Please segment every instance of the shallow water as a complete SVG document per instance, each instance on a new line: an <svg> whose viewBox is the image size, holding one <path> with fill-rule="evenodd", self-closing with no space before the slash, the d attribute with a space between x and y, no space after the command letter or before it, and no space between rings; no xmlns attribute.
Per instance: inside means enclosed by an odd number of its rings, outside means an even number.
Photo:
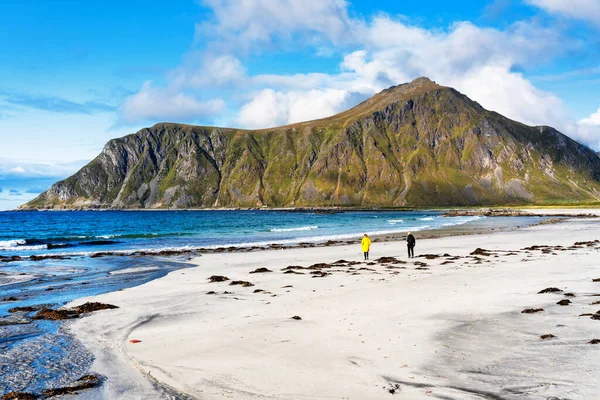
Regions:
<svg viewBox="0 0 600 400"><path fill-rule="evenodd" d="M1 268L2 273L12 275L26 274L29 280L0 286L0 377L0 394L15 390L33 392L38 392L45 388L63 386L86 374L93 359L87 350L63 330L63 321L43 321L30 319L31 313L8 313L9 308L45 304L58 307L78 298L96 295L138 285L160 277L176 269L185 268L188 264L158 257L107 257L100 260L80 257L72 260L46 260L39 262L24 261L11 263ZM17 301L5 301L15 297Z"/></svg>

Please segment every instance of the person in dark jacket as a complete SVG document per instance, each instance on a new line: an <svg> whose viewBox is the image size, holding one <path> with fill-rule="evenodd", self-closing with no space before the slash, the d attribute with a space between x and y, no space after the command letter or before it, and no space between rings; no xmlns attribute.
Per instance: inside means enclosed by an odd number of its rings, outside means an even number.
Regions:
<svg viewBox="0 0 600 400"><path fill-rule="evenodd" d="M406 238L408 250L408 257L410 258L414 258L414 249L416 242L415 238L412 234L411 232L408 232L407 238Z"/></svg>

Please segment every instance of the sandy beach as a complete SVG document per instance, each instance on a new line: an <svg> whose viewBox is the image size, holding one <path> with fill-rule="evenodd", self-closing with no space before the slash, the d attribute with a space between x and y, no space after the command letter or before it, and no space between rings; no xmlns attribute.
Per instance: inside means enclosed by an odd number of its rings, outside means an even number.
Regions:
<svg viewBox="0 0 600 400"><path fill-rule="evenodd" d="M232 399L568 399L595 399L600 391L600 344L588 343L600 337L600 320L593 318L600 309L600 270L598 266L600 219L576 219L504 232L417 240L416 258L408 260L404 242L374 242L370 262L363 262L359 245L223 254L206 254L191 261L196 267L177 271L142 286L76 301L72 306L92 300L117 305L119 309L102 311L73 322L69 328L96 357L91 370L108 378L99 390L80 394L82 398L156 399L163 398ZM209 282L212 275L228 277L224 282ZM561 291L538 294L544 289L553 287ZM250 273L261 267L273 272ZM522 313L527 309L544 309L534 313Z"/></svg>

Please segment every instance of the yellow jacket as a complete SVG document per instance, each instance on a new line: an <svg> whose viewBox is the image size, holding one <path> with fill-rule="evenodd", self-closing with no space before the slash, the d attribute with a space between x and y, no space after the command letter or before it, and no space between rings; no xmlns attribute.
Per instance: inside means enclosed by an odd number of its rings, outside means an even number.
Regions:
<svg viewBox="0 0 600 400"><path fill-rule="evenodd" d="M363 237L361 243L362 251L364 252L368 252L370 248L371 241L369 237Z"/></svg>

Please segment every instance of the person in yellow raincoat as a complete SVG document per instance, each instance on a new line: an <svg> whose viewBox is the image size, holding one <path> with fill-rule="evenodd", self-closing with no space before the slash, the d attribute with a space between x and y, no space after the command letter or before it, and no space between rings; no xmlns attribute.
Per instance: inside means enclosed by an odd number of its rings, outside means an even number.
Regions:
<svg viewBox="0 0 600 400"><path fill-rule="evenodd" d="M369 253L371 242L371 241L368 235L366 234L364 234L361 243L362 250L364 254L364 260L368 260L369 258Z"/></svg>

